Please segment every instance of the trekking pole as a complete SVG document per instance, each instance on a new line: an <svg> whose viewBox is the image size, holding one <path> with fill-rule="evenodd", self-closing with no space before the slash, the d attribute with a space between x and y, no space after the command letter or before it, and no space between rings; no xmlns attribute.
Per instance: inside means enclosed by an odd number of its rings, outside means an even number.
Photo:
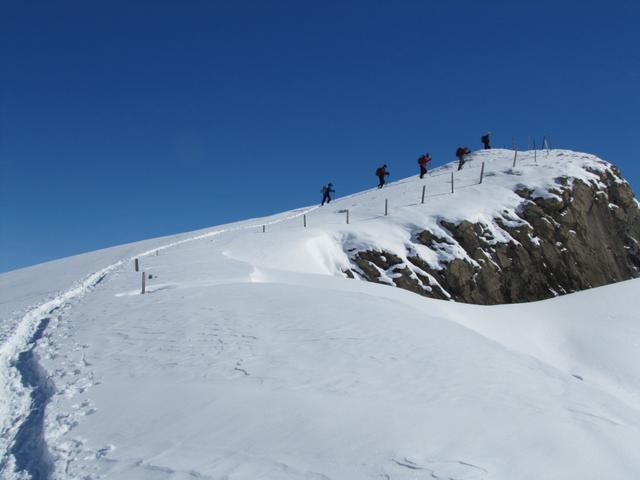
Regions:
<svg viewBox="0 0 640 480"><path fill-rule="evenodd" d="M422 190L421 203L424 204L425 199L426 185L423 185Z"/></svg>
<svg viewBox="0 0 640 480"><path fill-rule="evenodd" d="M451 172L451 192L453 195L454 191L454 174L455 173Z"/></svg>
<svg viewBox="0 0 640 480"><path fill-rule="evenodd" d="M385 199L385 211L384 215L387 216L388 214L388 199Z"/></svg>
<svg viewBox="0 0 640 480"><path fill-rule="evenodd" d="M484 170L485 166L485 162L483 160L481 167L480 179L479 184L482 184L483 180Z"/></svg>

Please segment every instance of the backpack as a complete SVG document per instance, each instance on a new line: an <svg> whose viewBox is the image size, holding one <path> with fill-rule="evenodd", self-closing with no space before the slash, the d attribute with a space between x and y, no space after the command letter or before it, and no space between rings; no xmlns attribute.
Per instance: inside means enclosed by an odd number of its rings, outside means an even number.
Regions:
<svg viewBox="0 0 640 480"><path fill-rule="evenodd" d="M375 172L376 177L377 176L380 176L384 174L382 167L378 167Z"/></svg>

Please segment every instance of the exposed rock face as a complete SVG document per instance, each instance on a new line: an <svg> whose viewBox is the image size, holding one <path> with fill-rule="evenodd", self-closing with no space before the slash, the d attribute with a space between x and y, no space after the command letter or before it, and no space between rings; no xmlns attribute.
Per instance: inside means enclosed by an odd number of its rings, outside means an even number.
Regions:
<svg viewBox="0 0 640 480"><path fill-rule="evenodd" d="M533 197L532 191L522 186L516 193L523 199L515 218L506 212L504 217L493 220L510 237L509 241L496 241L487 225L465 221L456 224L440 220L441 232L415 231L414 241L434 251L461 248L466 254L435 266L413 251L402 252L403 260L398 254L368 250L352 253L353 271L349 273L373 282L386 283L434 298L450 298L458 301L479 304L495 304L534 301L640 276L640 210L629 185L616 176L618 172L613 168L614 174L607 172L600 174L600 181L591 184L560 177L554 198Z"/></svg>

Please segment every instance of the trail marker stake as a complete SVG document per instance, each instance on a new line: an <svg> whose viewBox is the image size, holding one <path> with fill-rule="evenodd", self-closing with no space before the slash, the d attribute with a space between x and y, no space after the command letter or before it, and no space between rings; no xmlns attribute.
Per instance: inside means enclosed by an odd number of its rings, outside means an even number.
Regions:
<svg viewBox="0 0 640 480"><path fill-rule="evenodd" d="M453 195L454 191L454 174L455 173L451 172L451 192Z"/></svg>
<svg viewBox="0 0 640 480"><path fill-rule="evenodd" d="M533 142L534 156L534 162L537 163L537 150L535 138Z"/></svg>
<svg viewBox="0 0 640 480"><path fill-rule="evenodd" d="M346 224L349 224L349 211L347 208L346 213Z"/></svg>
<svg viewBox="0 0 640 480"><path fill-rule="evenodd" d="M383 215L387 216L388 214L388 199L385 199L385 214Z"/></svg>
<svg viewBox="0 0 640 480"><path fill-rule="evenodd" d="M425 200L426 185L423 185L422 189L421 202L423 205Z"/></svg>
<svg viewBox="0 0 640 480"><path fill-rule="evenodd" d="M264 234L266 230L266 226L264 224L262 227L262 231Z"/></svg>
<svg viewBox="0 0 640 480"><path fill-rule="evenodd" d="M513 167L514 169L516 165L517 155L518 152L517 149L514 151L514 154Z"/></svg>
<svg viewBox="0 0 640 480"><path fill-rule="evenodd" d="M134 268L137 273L139 270L139 262L138 258L135 258L134 261Z"/></svg>
<svg viewBox="0 0 640 480"><path fill-rule="evenodd" d="M306 214L304 214L303 217L303 224L305 228L307 227Z"/></svg>
<svg viewBox="0 0 640 480"><path fill-rule="evenodd" d="M145 294L146 290L146 276L144 270L142 273L142 274L141 294Z"/></svg>
<svg viewBox="0 0 640 480"><path fill-rule="evenodd" d="M483 160L481 167L480 179L479 184L482 184L483 180L484 170L485 166L485 162Z"/></svg>

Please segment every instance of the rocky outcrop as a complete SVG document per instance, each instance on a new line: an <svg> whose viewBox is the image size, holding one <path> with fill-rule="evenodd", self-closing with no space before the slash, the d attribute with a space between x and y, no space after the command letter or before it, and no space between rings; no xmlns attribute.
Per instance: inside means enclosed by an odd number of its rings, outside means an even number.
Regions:
<svg viewBox="0 0 640 480"><path fill-rule="evenodd" d="M351 253L353 268L349 273L370 281L394 285L426 296L479 304L497 304L533 301L603 285L640 276L640 209L631 189L614 168L599 174L599 180L589 184L563 177L556 180L558 187L543 198L523 186L516 191L523 201L515 213L506 211L490 225L465 221L455 223L440 219L438 231L422 230L414 232L414 242L436 252L457 248L463 254L437 264L424 258L411 247L406 252L362 251ZM508 240L493 238L496 225Z"/></svg>

